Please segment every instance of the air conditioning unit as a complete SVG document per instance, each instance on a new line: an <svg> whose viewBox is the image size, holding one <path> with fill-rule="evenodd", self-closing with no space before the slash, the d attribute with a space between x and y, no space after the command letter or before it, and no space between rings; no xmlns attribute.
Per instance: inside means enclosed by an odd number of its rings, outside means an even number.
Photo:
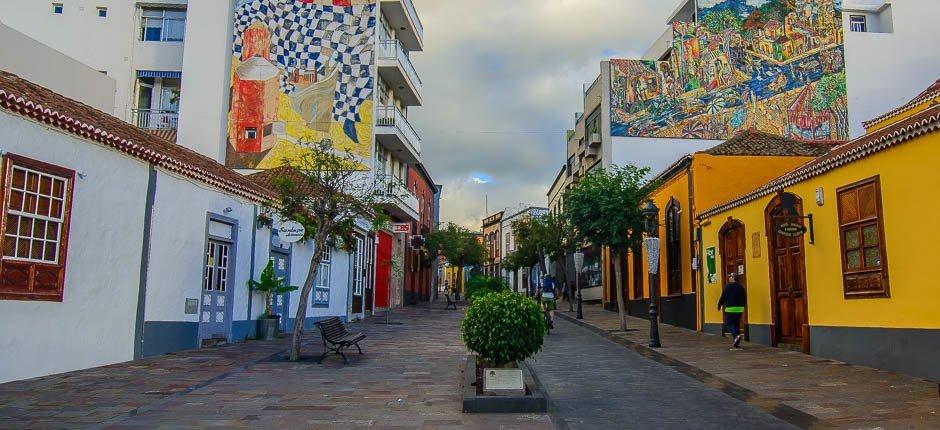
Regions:
<svg viewBox="0 0 940 430"><path fill-rule="evenodd" d="M592 145L600 145L601 143L601 134L599 133L592 133L590 136L589 144Z"/></svg>

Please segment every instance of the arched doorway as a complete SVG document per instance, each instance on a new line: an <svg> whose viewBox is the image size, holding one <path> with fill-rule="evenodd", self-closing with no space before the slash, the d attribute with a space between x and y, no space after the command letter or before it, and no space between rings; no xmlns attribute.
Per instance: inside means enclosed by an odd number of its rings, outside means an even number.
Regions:
<svg viewBox="0 0 940 430"><path fill-rule="evenodd" d="M746 265L746 232L744 224L729 217L728 221L724 225L719 232L719 243L721 259L721 276L722 282L726 282L731 273L736 273L739 275L738 280L743 287L747 288ZM741 329L745 335L745 339L750 340L749 332L747 322L747 312L745 307L745 312L742 316Z"/></svg>
<svg viewBox="0 0 940 430"><path fill-rule="evenodd" d="M802 201L798 196L787 193L781 193L770 202L765 210L766 228L768 242L770 265L772 317L773 321L772 340L774 346L787 346L809 353L809 336L807 310L804 240L803 235L785 235L778 231L778 226L782 223L803 223Z"/></svg>

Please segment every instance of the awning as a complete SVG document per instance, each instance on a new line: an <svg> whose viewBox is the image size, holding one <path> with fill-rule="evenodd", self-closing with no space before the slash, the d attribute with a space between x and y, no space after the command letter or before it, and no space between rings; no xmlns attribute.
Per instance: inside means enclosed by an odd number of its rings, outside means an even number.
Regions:
<svg viewBox="0 0 940 430"><path fill-rule="evenodd" d="M162 71L142 70L137 71L137 78L181 78L181 71Z"/></svg>

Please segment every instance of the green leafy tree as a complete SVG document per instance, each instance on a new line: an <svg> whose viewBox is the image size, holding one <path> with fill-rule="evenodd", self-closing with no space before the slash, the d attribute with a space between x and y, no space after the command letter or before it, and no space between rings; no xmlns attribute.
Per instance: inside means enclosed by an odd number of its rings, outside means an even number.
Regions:
<svg viewBox="0 0 940 430"><path fill-rule="evenodd" d="M278 278L275 273L273 261L269 261L269 263L261 273L258 281L252 280L248 280L248 286L250 291L262 293L264 297L265 310L263 318L269 318L274 316L272 308L274 296L296 291L300 287L287 285L283 278Z"/></svg>
<svg viewBox="0 0 940 430"><path fill-rule="evenodd" d="M729 9L724 9L720 11L708 13L704 19L704 25L712 34L718 34L723 32L728 29L732 29L739 32L742 29L743 21L739 16Z"/></svg>
<svg viewBox="0 0 940 430"><path fill-rule="evenodd" d="M828 111L836 121L837 136L848 136L847 95L846 76L844 71L834 74L826 75L816 84L813 102L813 109L817 112L823 112Z"/></svg>
<svg viewBox="0 0 940 430"><path fill-rule="evenodd" d="M484 360L497 367L511 362L524 360L539 352L544 341L545 329L545 320L541 308L533 299L508 291L503 291L484 295L475 300L469 307L461 325L462 338L468 349L476 353Z"/></svg>
<svg viewBox="0 0 940 430"><path fill-rule="evenodd" d="M329 140L316 143L300 141L298 154L289 160L285 160L282 166L259 174L275 192L275 196L266 205L267 210L276 214L280 219L296 221L305 227L304 242L312 242L313 250L306 279L302 287L297 310L290 353L290 361L299 361L303 327L309 300L324 252L332 241L339 240L347 244L352 243L353 230L357 220L362 219L372 220L375 228L388 222L378 207L376 185L354 155L348 152L342 153L334 150Z"/></svg>
<svg viewBox="0 0 940 430"><path fill-rule="evenodd" d="M517 246L517 249L506 256L502 260L502 264L505 269L513 273L514 277L517 277L519 271L532 267L535 267L538 263L538 254L534 252L534 250ZM516 288L514 292L518 292L518 288ZM528 293L528 289L526 285L526 290Z"/></svg>
<svg viewBox="0 0 940 430"><path fill-rule="evenodd" d="M449 223L446 227L437 230L428 234L426 238L426 246L432 255L443 255L450 265L457 268L457 280L464 279L464 268L468 266L478 266L483 264L486 251L482 244L477 238L476 234L469 230L453 223ZM453 288L459 288L459 281Z"/></svg>
<svg viewBox="0 0 940 430"><path fill-rule="evenodd" d="M613 261L618 262L623 260L628 250L634 248L642 241L644 226L644 219L639 207L655 184L643 183L650 169L628 165L620 167L614 166L611 170L600 169L587 175L564 196L565 206L565 215L578 233L587 242L609 248ZM626 330L626 316L622 284L623 276L620 264L613 264L615 271L615 285L621 330Z"/></svg>

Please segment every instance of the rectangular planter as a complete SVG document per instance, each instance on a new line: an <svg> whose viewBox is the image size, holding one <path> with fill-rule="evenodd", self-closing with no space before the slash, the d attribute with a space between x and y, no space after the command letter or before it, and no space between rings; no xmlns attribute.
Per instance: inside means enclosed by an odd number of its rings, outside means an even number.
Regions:
<svg viewBox="0 0 940 430"><path fill-rule="evenodd" d="M523 371L525 385L530 394L521 396L502 396L478 395L476 386L472 385L476 382L476 356L468 355L466 365L463 371L463 413L528 413L547 412L547 401L543 389L532 375L530 367L524 362L520 362L520 367Z"/></svg>

